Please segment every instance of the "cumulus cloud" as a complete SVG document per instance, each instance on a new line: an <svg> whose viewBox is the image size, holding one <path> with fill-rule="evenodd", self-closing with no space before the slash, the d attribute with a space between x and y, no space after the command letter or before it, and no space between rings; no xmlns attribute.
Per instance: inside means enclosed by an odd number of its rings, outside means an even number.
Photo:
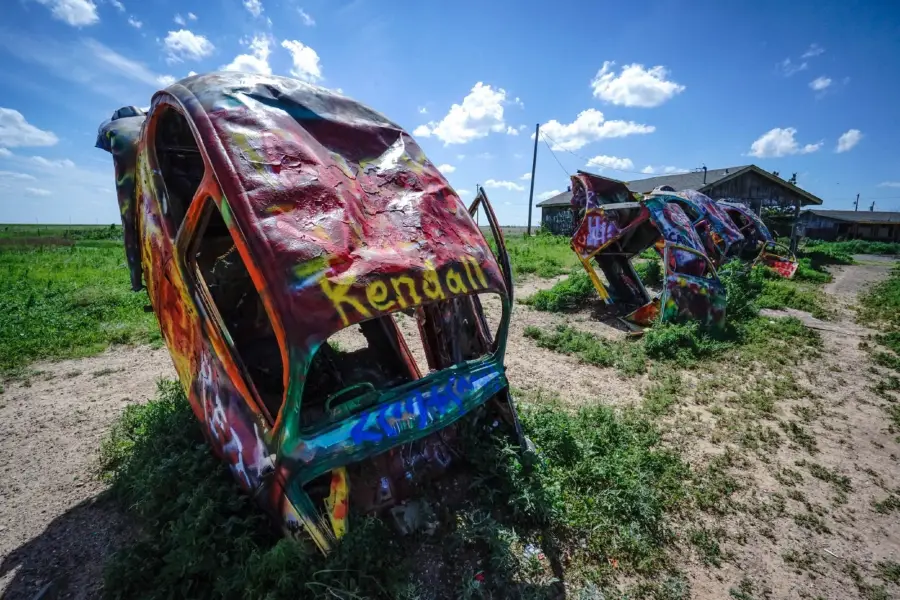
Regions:
<svg viewBox="0 0 900 600"><path fill-rule="evenodd" d="M309 26L314 26L316 23L312 16L310 15L301 8L298 8L299 14L304 25Z"/></svg>
<svg viewBox="0 0 900 600"><path fill-rule="evenodd" d="M177 81L175 77L170 75L161 75L157 77L157 81L162 87L167 87Z"/></svg>
<svg viewBox="0 0 900 600"><path fill-rule="evenodd" d="M515 136L519 134L519 130L511 126L508 126L506 130L506 134Z"/></svg>
<svg viewBox="0 0 900 600"><path fill-rule="evenodd" d="M125 7L120 1L116 0L109 0L109 3L120 12L124 12L125 11Z"/></svg>
<svg viewBox="0 0 900 600"><path fill-rule="evenodd" d="M127 21L129 25L137 29L141 29L143 25L141 21L137 19L133 16L129 16L128 20Z"/></svg>
<svg viewBox="0 0 900 600"><path fill-rule="evenodd" d="M295 40L284 40L281 45L291 53L293 67L291 68L290 73L294 76L305 81L314 82L322 79L322 74L320 64L320 59L315 50L299 41Z"/></svg>
<svg viewBox="0 0 900 600"><path fill-rule="evenodd" d="M539 194L538 196L540 200L546 200L555 196L560 195L561 191L553 189L555 190L546 191Z"/></svg>
<svg viewBox="0 0 900 600"><path fill-rule="evenodd" d="M640 64L625 65L617 76L613 69L615 62L605 61L592 82L593 94L597 98L616 105L635 107L655 107L661 105L686 89L684 86L668 79L668 70L662 66L655 66L647 70Z"/></svg>
<svg viewBox="0 0 900 600"><path fill-rule="evenodd" d="M610 168L620 170L632 171L635 168L633 162L627 158L619 158L614 156L598 155L589 159L587 163L587 167Z"/></svg>
<svg viewBox="0 0 900 600"><path fill-rule="evenodd" d="M489 179L484 183L484 187L488 188L497 189L506 189L512 191L524 191L524 187L516 183L511 181Z"/></svg>
<svg viewBox="0 0 900 600"><path fill-rule="evenodd" d="M824 76L820 76L809 83L809 87L815 91L823 91L829 87L832 83L832 80L829 78Z"/></svg>
<svg viewBox="0 0 900 600"><path fill-rule="evenodd" d="M180 14L176 14L173 20L177 24L181 26L185 26L186 25L186 21L185 20Z"/></svg>
<svg viewBox="0 0 900 600"><path fill-rule="evenodd" d="M749 155L761 158L780 157L790 155L812 153L822 148L823 142L800 146L794 138L797 130L792 127L787 128L775 128L765 133L752 143Z"/></svg>
<svg viewBox="0 0 900 600"><path fill-rule="evenodd" d="M565 150L572 151L577 150L589 143L600 139L624 137L630 135L651 133L656 130L654 126L639 124L632 121L624 121L620 120L606 121L602 112L595 109L588 109L581 112L571 124L562 124L554 119L541 126L540 131L550 139L553 150Z"/></svg>
<svg viewBox="0 0 900 600"><path fill-rule="evenodd" d="M427 107L422 106L424 107L418 107L418 113L421 114L427 114L428 112Z"/></svg>
<svg viewBox="0 0 900 600"><path fill-rule="evenodd" d="M0 146L5 148L20 147L51 146L58 142L58 138L54 133L40 129L28 123L21 113L13 109L0 107Z"/></svg>
<svg viewBox="0 0 900 600"><path fill-rule="evenodd" d="M56 19L64 22L72 26L79 27L95 24L100 21L97 11L96 5L90 0L36 0L41 4L48 7L51 11L51 15Z"/></svg>
<svg viewBox="0 0 900 600"><path fill-rule="evenodd" d="M800 58L810 58L818 56L824 53L825 49L815 43L812 43L805 53Z"/></svg>
<svg viewBox="0 0 900 600"><path fill-rule="evenodd" d="M457 168L453 166L445 163L438 166L438 170L442 173L447 174L453 173L456 169Z"/></svg>
<svg viewBox="0 0 900 600"><path fill-rule="evenodd" d="M30 160L44 167L59 168L71 168L75 167L75 163L68 159L62 159L54 160L39 156L32 156Z"/></svg>
<svg viewBox="0 0 900 600"><path fill-rule="evenodd" d="M239 55L230 63L221 67L221 70L270 75L272 71L268 61L270 53L270 40L264 35L257 34L249 43L249 53Z"/></svg>
<svg viewBox="0 0 900 600"><path fill-rule="evenodd" d="M493 132L508 132L504 117L504 105L508 103L506 90L500 88L496 89L479 81L464 98L461 104L453 104L447 114L442 120L417 127L413 133L421 137L428 137L432 135L443 141L445 145L454 144L463 144L486 136Z"/></svg>
<svg viewBox="0 0 900 600"><path fill-rule="evenodd" d="M532 176L530 172L526 172L528 173L524 173L520 178L521 180L530 181Z"/></svg>
<svg viewBox="0 0 900 600"><path fill-rule="evenodd" d="M837 153L842 153L850 150L859 143L863 136L860 130L856 129L851 129L840 136L836 150Z"/></svg>
<svg viewBox="0 0 900 600"><path fill-rule="evenodd" d="M458 196L463 197L467 197L472 195L472 191L467 189L457 189L459 190L455 190Z"/></svg>
<svg viewBox="0 0 900 600"><path fill-rule="evenodd" d="M177 31L170 31L163 42L167 52L167 62L172 63L177 62L181 62L186 59L195 60L199 60L211 55L216 48L207 38L202 35L195 34L189 30L182 29Z"/></svg>
<svg viewBox="0 0 900 600"><path fill-rule="evenodd" d="M243 4L246 9L255 17L259 17L262 12L263 12L263 8L261 0L244 0Z"/></svg>

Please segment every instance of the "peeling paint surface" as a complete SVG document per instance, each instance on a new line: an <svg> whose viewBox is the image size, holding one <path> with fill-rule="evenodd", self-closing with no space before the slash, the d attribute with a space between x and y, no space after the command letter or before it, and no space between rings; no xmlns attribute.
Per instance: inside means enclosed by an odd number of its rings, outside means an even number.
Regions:
<svg viewBox="0 0 900 600"><path fill-rule="evenodd" d="M154 95L148 116L113 120L101 125L97 146L113 153L128 259L134 289L146 288L183 387L214 451L227 463L237 482L293 535L305 530L324 552L346 531L348 505L382 460L399 448L419 448L420 461L446 468L443 433L461 418L480 418L485 410L495 410L521 433L502 364L513 292L501 233L497 241L500 263L459 197L407 132L375 111L329 90L287 78L233 73L191 76ZM428 360L427 370L416 364L392 316L400 310L416 316ZM489 292L501 296L503 313L496 339L490 334L476 294ZM333 334L349 328L360 331L366 349L345 351L326 342ZM491 220L496 220L483 191L478 196ZM316 491L320 476L329 478L322 494ZM403 470L377 477L404 479ZM390 496L401 502L402 484Z"/></svg>

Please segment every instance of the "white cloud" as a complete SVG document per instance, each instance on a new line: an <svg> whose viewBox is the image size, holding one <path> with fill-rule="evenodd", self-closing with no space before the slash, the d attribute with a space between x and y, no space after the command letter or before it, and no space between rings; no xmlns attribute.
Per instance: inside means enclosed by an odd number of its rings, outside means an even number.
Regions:
<svg viewBox="0 0 900 600"><path fill-rule="evenodd" d="M829 77L821 76L808 83L810 88L816 91L823 91L831 85L832 81Z"/></svg>
<svg viewBox="0 0 900 600"><path fill-rule="evenodd" d="M109 3L120 12L124 12L125 10L125 6L118 0L109 0Z"/></svg>
<svg viewBox="0 0 900 600"><path fill-rule="evenodd" d="M652 166L648 165L641 170L642 173L647 174L654 174L655 172L654 168Z"/></svg>
<svg viewBox="0 0 900 600"><path fill-rule="evenodd" d="M263 12L263 8L261 0L244 0L243 4L246 9L255 17L259 17L262 12Z"/></svg>
<svg viewBox="0 0 900 600"><path fill-rule="evenodd" d="M531 180L531 173L529 172L525 173L519 178L522 180L528 181Z"/></svg>
<svg viewBox="0 0 900 600"><path fill-rule="evenodd" d="M445 163L438 166L437 168L441 173L448 174L453 173L456 169L457 168L453 166Z"/></svg>
<svg viewBox="0 0 900 600"><path fill-rule="evenodd" d="M59 141L54 133L42 130L28 123L22 114L16 110L0 107L0 145L6 148L13 147L46 146L53 146Z"/></svg>
<svg viewBox="0 0 900 600"><path fill-rule="evenodd" d="M197 16L193 13L192 12L188 12L187 16L189 20L194 21L198 20L197 19Z"/></svg>
<svg viewBox="0 0 900 600"><path fill-rule="evenodd" d="M185 20L180 14L176 14L173 20L177 24L181 26L185 26L186 25L186 21Z"/></svg>
<svg viewBox="0 0 900 600"><path fill-rule="evenodd" d="M301 8L297 8L304 25L309 26L315 26L316 23L312 16L310 15Z"/></svg>
<svg viewBox="0 0 900 600"><path fill-rule="evenodd" d="M250 52L239 55L230 63L219 68L222 70L270 75L272 71L268 62L268 58L270 54L270 41L266 36L257 34L249 43Z"/></svg>
<svg viewBox="0 0 900 600"><path fill-rule="evenodd" d="M320 59L315 50L296 40L284 40L281 45L291 53L293 66L290 72L293 76L306 81L313 82L322 79L321 67L319 63Z"/></svg>
<svg viewBox="0 0 900 600"><path fill-rule="evenodd" d="M49 196L52 192L48 190L42 188L26 187L25 190L28 194L36 196Z"/></svg>
<svg viewBox="0 0 900 600"><path fill-rule="evenodd" d="M824 53L825 49L815 43L812 43L805 53L800 58L810 58L818 56Z"/></svg>
<svg viewBox="0 0 900 600"><path fill-rule="evenodd" d="M216 48L205 36L195 34L189 30L182 29L177 31L170 31L163 42L168 54L167 59L167 63L181 62L185 59L198 60L210 56Z"/></svg>
<svg viewBox="0 0 900 600"><path fill-rule="evenodd" d="M808 65L805 61L799 64L793 63L790 58L786 58L781 62L776 65L776 67L781 74L786 77L789 77L799 72L807 69Z"/></svg>
<svg viewBox="0 0 900 600"><path fill-rule="evenodd" d="M591 83L594 97L616 105L639 107L657 107L687 89L682 85L667 79L668 71L662 66L655 66L647 70L640 64L625 65L617 77L613 70L614 62L606 60Z"/></svg>
<svg viewBox="0 0 900 600"><path fill-rule="evenodd" d="M464 160L466 157L466 155L464 154L459 154L456 156L458 160Z"/></svg>
<svg viewBox="0 0 900 600"><path fill-rule="evenodd" d="M455 190L458 196L462 197L466 196L467 197L472 195L471 191L467 189L457 189L459 190Z"/></svg>
<svg viewBox="0 0 900 600"><path fill-rule="evenodd" d="M504 106L507 102L506 91L501 88L495 89L479 81L464 98L461 104L453 104L445 117L439 122L419 126L413 133L424 137L433 135L443 141L445 145L454 144L463 144L486 136L493 131L498 133L506 131L506 125L504 121Z"/></svg>
<svg viewBox="0 0 900 600"><path fill-rule="evenodd" d="M636 123L632 121L623 121L619 120L605 121L603 113L595 109L587 109L579 114L573 123L563 125L554 119L541 126L540 131L550 138L553 150L577 150L589 143L601 139L623 137L635 134L645 134L654 132L656 127Z"/></svg>
<svg viewBox="0 0 900 600"><path fill-rule="evenodd" d="M141 63L129 59L113 51L95 40L90 39L84 41L85 46L92 52L94 56L119 74L155 87L157 85L159 76L155 74Z"/></svg>
<svg viewBox="0 0 900 600"><path fill-rule="evenodd" d="M509 135L517 136L520 132L515 128L511 126L508 126L506 130L506 134Z"/></svg>
<svg viewBox="0 0 900 600"><path fill-rule="evenodd" d="M857 129L851 129L840 136L836 150L837 153L842 153L848 151L857 145L864 135Z"/></svg>
<svg viewBox="0 0 900 600"><path fill-rule="evenodd" d="M421 114L427 114L428 112L427 107L422 106L424 107L418 107L418 113Z"/></svg>
<svg viewBox="0 0 900 600"><path fill-rule="evenodd" d="M37 179L35 177L29 174L16 172L6 171L0 171L0 179L10 179L24 181L34 181Z"/></svg>
<svg viewBox="0 0 900 600"><path fill-rule="evenodd" d="M614 156L598 155L589 159L587 163L587 167L609 168L630 171L634 169L634 164L629 158L619 158Z"/></svg>
<svg viewBox="0 0 900 600"><path fill-rule="evenodd" d="M75 168L75 163L68 159L62 159L54 160L39 156L32 156L30 160L44 167L59 168Z"/></svg>
<svg viewBox="0 0 900 600"><path fill-rule="evenodd" d="M524 191L524 187L514 182L501 180L488 179L484 184L484 187L489 188L497 189L502 188L512 191Z"/></svg>
<svg viewBox="0 0 900 600"><path fill-rule="evenodd" d="M51 13L54 18L63 21L72 26L78 27L95 24L99 22L99 18L96 5L90 0L36 0L41 4L51 9Z"/></svg>
<svg viewBox="0 0 900 600"><path fill-rule="evenodd" d="M886 181L879 184L878 183L878 187L883 187L900 188L900 181Z"/></svg>
<svg viewBox="0 0 900 600"><path fill-rule="evenodd" d="M6 158L12 156L12 152L9 150L5 148L0 147L0 157Z"/></svg>
<svg viewBox="0 0 900 600"><path fill-rule="evenodd" d="M188 76L189 77L197 75L198 74L194 71L189 71Z"/></svg>
<svg viewBox="0 0 900 600"><path fill-rule="evenodd" d="M177 81L175 77L170 75L161 75L157 77L157 81L162 87L167 87Z"/></svg>
<svg viewBox="0 0 900 600"><path fill-rule="evenodd" d="M685 173L689 170L673 166L666 166L662 168L664 174Z"/></svg>
<svg viewBox="0 0 900 600"><path fill-rule="evenodd" d="M128 21L127 21L129 25L137 29L143 28L142 27L143 23L135 18L134 16L129 16Z"/></svg>
<svg viewBox="0 0 900 600"><path fill-rule="evenodd" d="M752 143L749 155L761 158L779 157L796 154L804 154L814 152L820 149L823 143L807 144L801 147L794 138L797 130L792 127L787 128L775 128L769 131Z"/></svg>
<svg viewBox="0 0 900 600"><path fill-rule="evenodd" d="M540 193L538 196L540 200L546 200L553 197L563 193L556 189Z"/></svg>

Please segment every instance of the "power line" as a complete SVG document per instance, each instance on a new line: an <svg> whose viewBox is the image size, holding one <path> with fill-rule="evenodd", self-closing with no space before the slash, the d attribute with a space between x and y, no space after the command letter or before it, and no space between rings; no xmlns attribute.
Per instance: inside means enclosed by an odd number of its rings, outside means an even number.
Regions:
<svg viewBox="0 0 900 600"><path fill-rule="evenodd" d="M551 153L556 161L565 173L566 173L567 177L571 176L567 169L563 165L556 155L556 154L547 142L546 137L541 133L539 133L548 149Z"/></svg>

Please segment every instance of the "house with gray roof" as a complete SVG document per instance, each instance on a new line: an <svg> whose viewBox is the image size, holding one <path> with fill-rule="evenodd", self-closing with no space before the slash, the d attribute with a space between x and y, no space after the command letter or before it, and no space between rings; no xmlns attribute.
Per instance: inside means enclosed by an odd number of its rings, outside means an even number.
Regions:
<svg viewBox="0 0 900 600"><path fill-rule="evenodd" d="M632 192L646 194L661 186L669 186L676 190L694 189L714 199L725 199L746 204L759 213L761 208L774 207L792 208L797 206L822 205L822 200L792 183L753 164L719 169L703 169L686 173L659 176L625 182ZM577 225L576 216L571 208L572 193L570 189L535 205L542 210L541 227L561 235L571 235Z"/></svg>
<svg viewBox="0 0 900 600"><path fill-rule="evenodd" d="M900 241L900 212L832 210L811 209L801 212L798 222L804 236L815 239L831 240L842 239L857 239L893 242Z"/></svg>

